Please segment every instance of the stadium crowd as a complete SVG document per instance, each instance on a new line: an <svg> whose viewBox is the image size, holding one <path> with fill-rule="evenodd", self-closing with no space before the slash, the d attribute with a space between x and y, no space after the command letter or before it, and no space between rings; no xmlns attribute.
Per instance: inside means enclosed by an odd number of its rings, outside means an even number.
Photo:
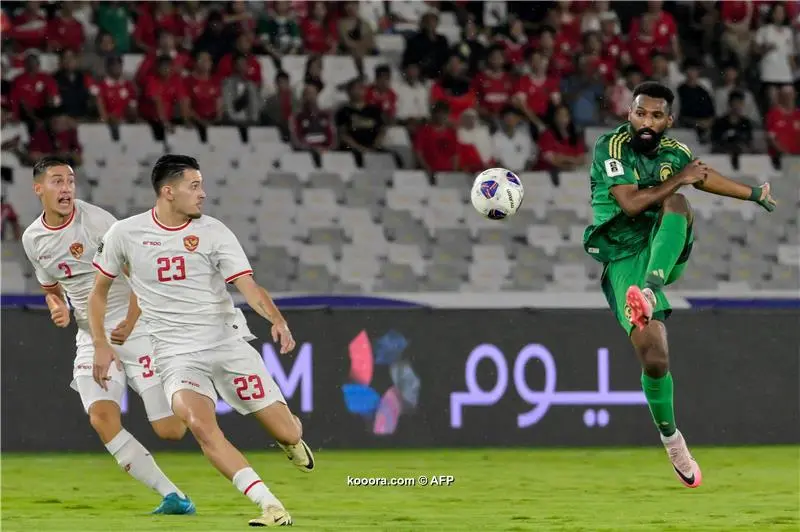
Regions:
<svg viewBox="0 0 800 532"><path fill-rule="evenodd" d="M582 132L587 126L616 124L624 118L633 87L645 79L662 81L676 92L676 125L696 129L699 143L709 143L714 151L734 154L755 152L754 130L766 129L767 149L778 165L780 154L800 154L800 110L796 107L800 70L797 55L800 2L718 1L714 2L471 2L406 1L318 2L2 2L3 75L2 88L3 151L12 151L28 163L44 154L59 153L81 164L82 148L76 125L85 121L103 121L114 127L123 122L148 122L159 142L177 127L195 127L204 142L209 124L238 125L245 140L248 125L276 125L295 149L311 151L317 161L325 150L350 150L360 165L365 153L385 150L384 137L387 125L407 126L418 165L429 172L460 170L470 172L495 164L515 170L571 170L587 164L587 148ZM352 55L359 75L341 86L325 85L322 56L328 54ZM400 64L380 64L368 73L365 58L379 54L377 36L398 33L407 40ZM287 56L306 54L304 82L293 86L281 65ZM437 31L445 13L459 25L461 38L449 40ZM125 78L122 57L133 53L145 55L134 75ZM59 54L55 72L45 72L39 58L43 52ZM259 57L270 57L277 73L274 79L264 79Z"/></svg>

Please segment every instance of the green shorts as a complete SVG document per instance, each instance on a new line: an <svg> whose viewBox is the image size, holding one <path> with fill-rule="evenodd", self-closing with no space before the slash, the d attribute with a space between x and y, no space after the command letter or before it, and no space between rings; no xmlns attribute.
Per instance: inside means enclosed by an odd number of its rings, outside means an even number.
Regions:
<svg viewBox="0 0 800 532"><path fill-rule="evenodd" d="M653 240L657 231L658 225L653 225L646 247L634 255L610 262L605 264L601 280L601 285L605 296L611 309L615 314L622 327L630 335L635 326L629 321L630 315L630 309L626 303L626 293L629 287L633 285L642 286L645 280ZM684 271L692 249L694 238L691 225L688 229L686 242L676 265L671 272L665 284L669 285L679 279ZM657 299L657 304L653 314L653 318L660 321L666 320L672 312L670 304L662 290L655 291Z"/></svg>

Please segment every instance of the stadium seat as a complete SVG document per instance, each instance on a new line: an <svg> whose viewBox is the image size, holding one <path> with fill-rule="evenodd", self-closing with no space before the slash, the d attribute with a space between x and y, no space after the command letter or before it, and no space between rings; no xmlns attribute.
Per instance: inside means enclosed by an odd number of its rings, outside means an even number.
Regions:
<svg viewBox="0 0 800 532"><path fill-rule="evenodd" d="M419 281L417 275L409 264L400 264L384 263L381 267L379 280L377 282L377 288L379 291L394 292L415 292L419 290Z"/></svg>
<svg viewBox="0 0 800 532"><path fill-rule="evenodd" d="M266 185L273 188L281 188L291 191L297 201L300 197L300 191L302 190L303 186L298 175L294 172L282 171L281 172L273 171L267 173Z"/></svg>
<svg viewBox="0 0 800 532"><path fill-rule="evenodd" d="M131 54L129 53L122 56L123 77L127 79L134 79L139 68L144 59L143 54Z"/></svg>
<svg viewBox="0 0 800 532"><path fill-rule="evenodd" d="M319 265L298 264L296 279L290 285L290 291L297 293L311 293L326 294L332 291L334 281L329 268Z"/></svg>
<svg viewBox="0 0 800 532"><path fill-rule="evenodd" d="M446 265L438 264L428 265L425 279L423 286L425 291L435 292L450 291L455 291L460 289L462 284L466 279L465 275L460 275L455 269Z"/></svg>
<svg viewBox="0 0 800 532"><path fill-rule="evenodd" d="M281 135L277 127L273 127L253 126L248 128L248 136L249 143L255 146L257 150L261 150L262 146L267 143L278 144L282 142Z"/></svg>
<svg viewBox="0 0 800 532"><path fill-rule="evenodd" d="M294 173L304 182L308 179L308 175L312 172L317 170L310 154L306 152L285 152L280 157L279 166L281 170Z"/></svg>
<svg viewBox="0 0 800 532"><path fill-rule="evenodd" d="M333 273L335 270L336 261L335 261L331 247L326 245L307 245L302 247L299 254L299 263L304 265L319 266L324 266L329 272Z"/></svg>
<svg viewBox="0 0 800 532"><path fill-rule="evenodd" d="M419 247L412 244L390 244L387 259L388 263L399 264L404 264L410 266L416 276L423 275L425 267L425 262Z"/></svg>
<svg viewBox="0 0 800 532"><path fill-rule="evenodd" d="M378 171L385 172L394 171L396 168L396 163L395 158L390 154L384 153L369 152L364 155L364 168L368 171Z"/></svg>
<svg viewBox="0 0 800 532"><path fill-rule="evenodd" d="M357 168L353 156L350 152L342 151L328 151L322 154L322 167L327 171L339 174L344 181L349 181Z"/></svg>

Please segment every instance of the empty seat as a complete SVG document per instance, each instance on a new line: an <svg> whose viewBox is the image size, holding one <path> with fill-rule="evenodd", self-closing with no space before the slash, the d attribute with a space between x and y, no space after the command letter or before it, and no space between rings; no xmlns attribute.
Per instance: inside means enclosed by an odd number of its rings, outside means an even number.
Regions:
<svg viewBox="0 0 800 532"><path fill-rule="evenodd" d="M425 263L419 246L411 244L390 244L387 260L389 263L409 265L416 275L422 275L425 267Z"/></svg>
<svg viewBox="0 0 800 532"><path fill-rule="evenodd" d="M255 145L259 151L265 143L281 143L281 136L277 127L264 127L258 126L248 128L248 137L249 143Z"/></svg>
<svg viewBox="0 0 800 532"><path fill-rule="evenodd" d="M280 156L279 167L280 165L281 170L294 173L303 181L307 180L308 175L316 169L310 154L306 152L287 152Z"/></svg>
<svg viewBox="0 0 800 532"><path fill-rule="evenodd" d="M376 170L385 172L388 171L394 171L396 168L396 163L395 159L391 154L385 153L368 152L364 156L364 170Z"/></svg>
<svg viewBox="0 0 800 532"><path fill-rule="evenodd" d="M414 292L419 290L419 282L416 274L411 266L407 264L398 264L386 263L381 267L379 279L376 286L378 291L393 292Z"/></svg>
<svg viewBox="0 0 800 532"><path fill-rule="evenodd" d="M299 198L300 191L303 186L298 175L292 172L269 172L267 174L266 185L269 187L282 188L291 190L295 198Z"/></svg>
<svg viewBox="0 0 800 532"><path fill-rule="evenodd" d="M335 271L335 261L331 247L326 245L307 245L300 248L299 259L300 264L316 266L323 266L327 268L330 273Z"/></svg>
<svg viewBox="0 0 800 532"><path fill-rule="evenodd" d="M296 279L291 283L290 288L292 292L319 294L326 294L331 292L333 284L333 279L329 270L325 266L317 265L298 264Z"/></svg>
<svg viewBox="0 0 800 532"><path fill-rule="evenodd" d="M356 165L352 153L344 151L340 152L334 151L327 151L322 154L322 167L327 171L340 174L344 180L349 181L351 177L356 170Z"/></svg>
<svg viewBox="0 0 800 532"><path fill-rule="evenodd" d="M437 264L428 265L424 286L426 291L454 291L458 290L466 279L453 268L445 265Z"/></svg>

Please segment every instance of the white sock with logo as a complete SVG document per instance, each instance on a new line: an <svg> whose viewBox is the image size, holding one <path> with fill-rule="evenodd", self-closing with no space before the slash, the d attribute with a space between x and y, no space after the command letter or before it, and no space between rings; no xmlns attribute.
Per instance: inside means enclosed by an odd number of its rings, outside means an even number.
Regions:
<svg viewBox="0 0 800 532"><path fill-rule="evenodd" d="M166 476L160 469L147 449L123 428L106 446L108 452L114 456L121 468L137 480L158 492L162 497L175 492L181 499L186 497Z"/></svg>
<svg viewBox="0 0 800 532"><path fill-rule="evenodd" d="M264 509L268 506L276 506L283 508L282 504L269 489L256 472L250 467L245 467L233 475L232 482L236 488L261 508Z"/></svg>

